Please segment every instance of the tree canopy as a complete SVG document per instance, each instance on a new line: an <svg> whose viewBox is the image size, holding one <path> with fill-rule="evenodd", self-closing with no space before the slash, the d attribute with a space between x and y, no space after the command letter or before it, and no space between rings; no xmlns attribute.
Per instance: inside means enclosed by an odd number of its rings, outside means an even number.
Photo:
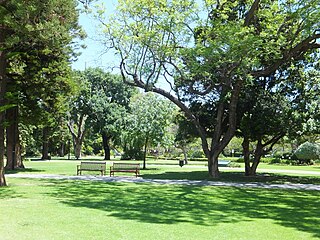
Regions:
<svg viewBox="0 0 320 240"><path fill-rule="evenodd" d="M318 1L314 0L297 1L293 0L283 1L220 1L164 0L155 2L150 0L134 1L119 0L117 10L109 20L104 22L106 37L112 47L117 51L119 58L119 65L124 81L128 84L161 94L172 101L181 109L194 125L202 141L202 147L208 159L208 168L210 176L217 177L219 173L217 160L219 155L235 134L237 123L237 107L240 93L245 90L246 85L252 83L253 79L269 77L277 73L280 68L285 66L289 68L291 63L304 60L318 49L320 45L317 40L320 36L318 19L320 14ZM190 103L196 103L200 105L210 104L212 109L211 120L213 129L207 129L201 122L197 114L190 107ZM171 89L160 88L158 82L162 80L167 82ZM208 141L208 132L211 132L211 142Z"/></svg>
<svg viewBox="0 0 320 240"><path fill-rule="evenodd" d="M57 98L59 98L61 92L65 91L68 84L66 76L70 70L70 61L74 54L75 45L72 39L84 36L78 24L78 11L76 10L77 2L73 0L64 1L60 0L48 1L21 1L11 0L9 1L0 1L0 93L0 102L1 106L11 104L16 106L23 104L26 108L32 109L40 104L47 104L52 106ZM1 185L3 181L2 163L3 164L4 145L3 144L5 131L4 130L5 113L3 110L0 114L0 165ZM14 124L18 123L15 119Z"/></svg>

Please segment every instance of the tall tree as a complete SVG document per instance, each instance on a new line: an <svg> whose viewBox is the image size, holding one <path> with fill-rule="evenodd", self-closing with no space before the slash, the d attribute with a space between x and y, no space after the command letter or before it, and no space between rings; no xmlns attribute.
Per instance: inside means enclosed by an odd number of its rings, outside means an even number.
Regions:
<svg viewBox="0 0 320 240"><path fill-rule="evenodd" d="M73 48L72 44L73 38L81 36L81 31L77 23L78 15L76 8L77 3L73 0L64 1L60 0L46 2L40 1L21 1L12 0L8 1L0 1L0 11L1 59L0 64L2 69L0 78L1 92L0 100L16 105L21 105L26 96L31 96L35 97L35 102L47 101L50 93L62 90L60 88L50 91L47 90L56 82L58 76L62 77L66 72L61 70L65 70L70 69L69 61L73 54ZM3 143L0 143L0 162L3 157L4 152L2 150ZM31 92L23 92L29 85L34 85ZM3 128L4 113L2 110L0 120L0 124ZM18 152L14 146L8 146L12 153ZM2 142L4 132L0 130L0 139ZM9 95L15 95L19 98L5 98ZM16 125L16 119L10 123ZM37 84L42 87L36 88ZM54 64L57 68L52 68ZM44 79L49 80L45 83Z"/></svg>
<svg viewBox="0 0 320 240"><path fill-rule="evenodd" d="M122 119L124 118L129 108L129 101L134 91L129 87L123 83L120 75L113 74L106 72L98 68L90 68L82 72L82 77L87 80L89 94L85 95L88 98L85 100L88 112L88 125L94 129L94 131L101 134L104 152L104 160L110 160L110 152L111 148L110 143L112 141L117 141L117 137L121 135L120 130L123 123Z"/></svg>
<svg viewBox="0 0 320 240"><path fill-rule="evenodd" d="M202 141L202 148L208 160L208 171L211 177L219 177L218 156L234 135L236 130L237 115L236 115L240 92L244 90L245 84L255 78L269 76L282 66L303 58L314 50L319 48L319 5L317 0L262 1L258 0L250 1L201 1L200 9L193 0L153 1L148 0L134 1L119 0L116 13L108 22L104 22L106 37L117 52L119 57L119 65L124 81L133 86L158 93L171 100L181 109L194 125ZM190 108L190 102L197 102L201 104L211 103L214 107L211 121L214 127L210 130L211 138L197 116ZM172 89L168 90L157 85L158 79L165 79Z"/></svg>
<svg viewBox="0 0 320 240"><path fill-rule="evenodd" d="M146 160L147 148L150 146L156 146L165 140L165 133L170 124L173 120L174 114L174 106L166 100L162 99L151 93L147 93L145 94L138 94L133 97L130 103L130 114L127 115L126 119L126 123L122 132L122 140L124 144L125 153L131 158L138 158L142 157L143 161L143 169L146 169ZM143 153L142 155L138 153Z"/></svg>
<svg viewBox="0 0 320 240"><path fill-rule="evenodd" d="M317 69L317 56L305 59L289 66L285 66L278 70L276 74L254 80L252 85L247 87L247 91L244 93L240 102L239 112L244 111L238 115L244 115L241 120L240 127L240 131L243 138L243 151L245 163L245 171L246 175L255 175L259 163L262 156L270 152L275 144L284 136L290 134L300 135L305 134L310 134L312 130L306 130L305 123L316 120L314 116L319 114L319 110L311 107L318 100L319 76L320 72ZM255 142L255 147L251 152L249 149L250 142ZM250 160L250 152L254 156Z"/></svg>

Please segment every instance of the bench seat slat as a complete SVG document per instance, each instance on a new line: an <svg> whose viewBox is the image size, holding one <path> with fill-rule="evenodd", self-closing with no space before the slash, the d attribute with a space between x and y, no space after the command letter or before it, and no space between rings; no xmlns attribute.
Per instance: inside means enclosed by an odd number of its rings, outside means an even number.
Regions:
<svg viewBox="0 0 320 240"><path fill-rule="evenodd" d="M106 162L81 162L80 165L77 165L77 175L81 175L82 171L100 171L102 176L105 174L106 168Z"/></svg>
<svg viewBox="0 0 320 240"><path fill-rule="evenodd" d="M136 174L136 178L140 173L140 164L132 163L113 163L113 164L110 168L110 178L112 175L113 177L115 172L132 172Z"/></svg>

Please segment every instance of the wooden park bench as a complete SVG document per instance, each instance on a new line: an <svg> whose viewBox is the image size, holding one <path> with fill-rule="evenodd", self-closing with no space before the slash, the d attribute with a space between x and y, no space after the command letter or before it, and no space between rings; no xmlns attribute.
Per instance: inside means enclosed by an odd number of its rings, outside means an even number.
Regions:
<svg viewBox="0 0 320 240"><path fill-rule="evenodd" d="M115 172L126 172L135 173L135 174L137 178L140 173L140 164L138 163L113 163L112 167L111 165L110 168L110 178L112 175L113 177Z"/></svg>
<svg viewBox="0 0 320 240"><path fill-rule="evenodd" d="M102 176L105 175L106 169L106 162L99 162L87 161L83 161L79 164L81 165L77 165L77 175L81 175L82 171L100 171Z"/></svg>

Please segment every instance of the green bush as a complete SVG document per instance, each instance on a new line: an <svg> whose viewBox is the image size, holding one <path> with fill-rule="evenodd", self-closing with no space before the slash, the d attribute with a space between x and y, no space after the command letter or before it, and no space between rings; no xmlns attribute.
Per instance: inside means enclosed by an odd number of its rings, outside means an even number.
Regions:
<svg viewBox="0 0 320 240"><path fill-rule="evenodd" d="M122 155L121 154L121 159L124 160L129 160L134 159L139 160L143 159L144 155L144 152L140 150L134 149L127 149L127 151L126 149Z"/></svg>
<svg viewBox="0 0 320 240"><path fill-rule="evenodd" d="M305 163L310 164L311 162L311 160L316 160L320 159L320 147L319 145L315 143L306 142L304 143L298 147L298 148L294 153L294 154L301 163Z"/></svg>
<svg viewBox="0 0 320 240"><path fill-rule="evenodd" d="M188 154L190 157L191 158L204 158L205 156L204 157L204 152L201 150L197 150L193 151L189 151Z"/></svg>

